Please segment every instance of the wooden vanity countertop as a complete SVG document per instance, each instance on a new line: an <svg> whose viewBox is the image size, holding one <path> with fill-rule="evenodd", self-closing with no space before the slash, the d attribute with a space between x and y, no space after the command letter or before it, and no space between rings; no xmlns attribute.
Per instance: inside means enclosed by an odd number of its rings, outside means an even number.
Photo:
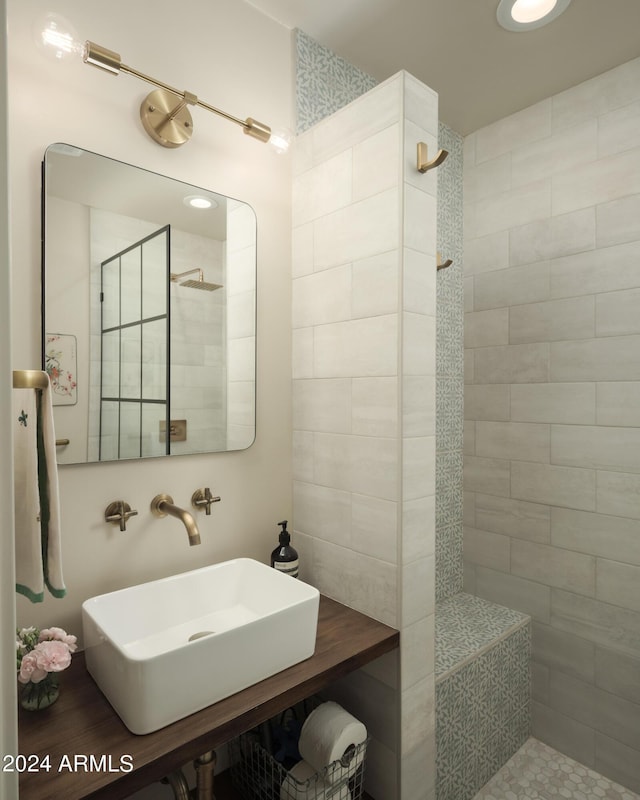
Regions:
<svg viewBox="0 0 640 800"><path fill-rule="evenodd" d="M151 734L137 736L128 731L86 670L83 652L76 654L69 669L61 674L59 699L52 707L38 712L19 711L19 753L27 758L27 767L36 765L36 759L28 756L49 757L50 769L20 773L20 800L123 800L136 791L157 781L201 754L217 747L315 693L336 680L399 646L399 632L329 598L321 595L315 653L312 657L236 694ZM124 772L120 768L131 764L134 771Z"/></svg>

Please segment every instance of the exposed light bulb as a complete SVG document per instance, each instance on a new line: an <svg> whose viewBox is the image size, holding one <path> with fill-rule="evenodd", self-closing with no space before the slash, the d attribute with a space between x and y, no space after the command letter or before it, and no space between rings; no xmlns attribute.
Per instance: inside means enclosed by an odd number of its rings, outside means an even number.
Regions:
<svg viewBox="0 0 640 800"><path fill-rule="evenodd" d="M558 0L516 0L511 10L511 16L516 22L524 24L535 22L548 15L556 6Z"/></svg>
<svg viewBox="0 0 640 800"><path fill-rule="evenodd" d="M291 131L284 127L273 129L268 142L269 144L276 154L283 154L287 152L290 146L293 137Z"/></svg>
<svg viewBox="0 0 640 800"><path fill-rule="evenodd" d="M34 34L38 48L45 56L57 60L61 60L74 55L81 55L84 46L78 39L77 33L72 24L61 15L56 13L48 13L37 19L34 26Z"/></svg>

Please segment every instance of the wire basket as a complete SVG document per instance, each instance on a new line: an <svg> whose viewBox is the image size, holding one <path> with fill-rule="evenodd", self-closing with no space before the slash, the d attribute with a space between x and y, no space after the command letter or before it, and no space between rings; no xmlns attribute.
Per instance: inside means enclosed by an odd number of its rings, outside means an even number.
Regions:
<svg viewBox="0 0 640 800"><path fill-rule="evenodd" d="M341 760L335 761L320 771L309 774L299 768L304 765L295 766L285 760L284 764L276 760L261 742L261 730L253 729L230 742L231 771L232 785L244 800L362 800L364 793L364 771L368 739L347 751Z"/></svg>

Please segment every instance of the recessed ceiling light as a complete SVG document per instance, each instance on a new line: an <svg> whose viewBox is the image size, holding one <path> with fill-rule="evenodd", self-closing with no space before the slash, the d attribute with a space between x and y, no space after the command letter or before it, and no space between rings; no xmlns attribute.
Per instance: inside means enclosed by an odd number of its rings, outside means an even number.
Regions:
<svg viewBox="0 0 640 800"><path fill-rule="evenodd" d="M184 198L184 204L194 208L201 209L207 209L218 205L215 201L209 198L202 196L191 195Z"/></svg>
<svg viewBox="0 0 640 800"><path fill-rule="evenodd" d="M571 0L500 0L497 10L497 18L500 25L507 30L520 32L535 29L547 24L560 15L568 6Z"/></svg>

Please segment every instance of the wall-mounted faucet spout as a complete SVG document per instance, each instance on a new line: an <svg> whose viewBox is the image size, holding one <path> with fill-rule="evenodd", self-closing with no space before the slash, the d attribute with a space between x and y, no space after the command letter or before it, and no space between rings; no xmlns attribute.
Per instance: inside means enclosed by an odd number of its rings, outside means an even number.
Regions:
<svg viewBox="0 0 640 800"><path fill-rule="evenodd" d="M201 542L199 531L194 517L187 511L175 505L171 496L164 494L158 494L151 502L151 511L158 517L172 516L181 520L185 527L189 538L189 543L191 546L200 544Z"/></svg>

